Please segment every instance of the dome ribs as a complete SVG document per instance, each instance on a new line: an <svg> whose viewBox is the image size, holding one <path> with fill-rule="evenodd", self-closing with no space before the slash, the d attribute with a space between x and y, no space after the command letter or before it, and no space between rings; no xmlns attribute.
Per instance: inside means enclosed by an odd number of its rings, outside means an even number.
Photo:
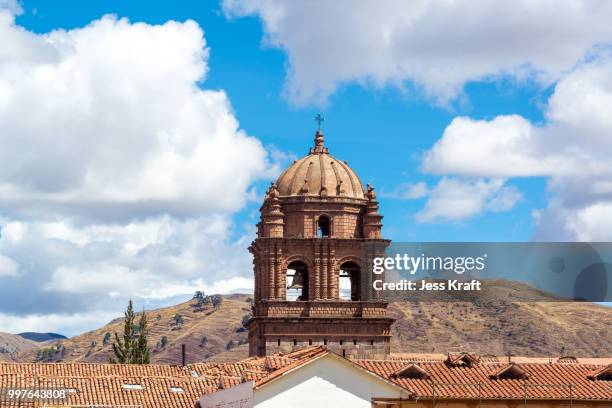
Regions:
<svg viewBox="0 0 612 408"><path fill-rule="evenodd" d="M298 181L298 177L301 172L301 170L305 164L308 160L308 156L295 163L288 169L286 173L289 174L291 173L288 171L295 168L294 172L288 187L288 195L294 195L302 188L303 180ZM280 187L280 183L283 178L279 178L277 183ZM285 195L283 191L281 191L281 195Z"/></svg>
<svg viewBox="0 0 612 408"><path fill-rule="evenodd" d="M308 155L293 162L291 166L280 175L277 181L278 190L281 197L300 196L327 198L341 198L365 200L365 190L359 178L346 162L341 161L329 154L328 149L323 145L322 134L317 136L317 145L309 150Z"/></svg>
<svg viewBox="0 0 612 408"><path fill-rule="evenodd" d="M344 194L345 192L342 186L343 182L340 176L339 176L335 161L331 160L331 166L335 176L336 182L336 195L340 196Z"/></svg>
<svg viewBox="0 0 612 408"><path fill-rule="evenodd" d="M358 196L354 178L351 170L346 163L346 162L339 161L340 166L345 170L349 179L351 186L351 190L352 188L351 194L354 196ZM361 193L363 194L363 189L361 189Z"/></svg>
<svg viewBox="0 0 612 408"><path fill-rule="evenodd" d="M319 191L319 195L323 197L327 196L328 195L328 191L326 183L326 168L323 162L323 154L319 154L319 161L320 177L321 187Z"/></svg>

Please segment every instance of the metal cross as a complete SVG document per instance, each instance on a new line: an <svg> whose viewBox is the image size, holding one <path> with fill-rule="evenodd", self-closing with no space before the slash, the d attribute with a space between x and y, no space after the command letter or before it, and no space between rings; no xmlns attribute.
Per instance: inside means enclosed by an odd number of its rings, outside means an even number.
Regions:
<svg viewBox="0 0 612 408"><path fill-rule="evenodd" d="M318 124L318 129L320 132L321 128L321 123L324 122L325 119L324 118L319 112L315 117L315 119Z"/></svg>

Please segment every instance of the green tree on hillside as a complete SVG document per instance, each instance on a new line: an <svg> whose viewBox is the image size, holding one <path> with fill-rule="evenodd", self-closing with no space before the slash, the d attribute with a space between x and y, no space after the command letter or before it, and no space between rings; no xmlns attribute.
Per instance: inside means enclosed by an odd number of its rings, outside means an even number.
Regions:
<svg viewBox="0 0 612 408"><path fill-rule="evenodd" d="M214 294L216 295L212 295L211 300L212 304L215 309L221 306L223 300L221 296L222 295Z"/></svg>
<svg viewBox="0 0 612 408"><path fill-rule="evenodd" d="M143 311L137 328L134 322L135 318L132 301L130 299L125 313L123 339L115 332L115 340L112 345L114 356L110 358L110 363L129 364L145 364L149 363L149 350L147 342L148 329L148 325L145 312Z"/></svg>
<svg viewBox="0 0 612 408"><path fill-rule="evenodd" d="M144 309L143 310L138 324L139 330L139 336L136 345L136 364L148 364L150 361L150 352L147 341L148 331L148 323Z"/></svg>

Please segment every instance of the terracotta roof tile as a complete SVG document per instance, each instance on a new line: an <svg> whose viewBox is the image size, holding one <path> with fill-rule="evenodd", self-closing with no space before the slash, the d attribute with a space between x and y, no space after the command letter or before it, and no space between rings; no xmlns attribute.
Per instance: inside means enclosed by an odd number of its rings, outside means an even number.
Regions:
<svg viewBox="0 0 612 408"><path fill-rule="evenodd" d="M430 377L429 373L418 365L414 363L411 363L407 365L402 367L391 374L391 377L396 378L415 378L426 379Z"/></svg>
<svg viewBox="0 0 612 408"><path fill-rule="evenodd" d="M598 368L594 370L587 374L587 377L592 380L598 380L603 376L605 375L610 376L612 375L612 364L610 364L610 365Z"/></svg>
<svg viewBox="0 0 612 408"><path fill-rule="evenodd" d="M499 380L502 379L528 379L529 376L525 370L519 365L513 362L511 362L500 368L498 366L489 376L493 379Z"/></svg>
<svg viewBox="0 0 612 408"><path fill-rule="evenodd" d="M441 361L418 363L431 376L427 379L395 378L392 374L400 370L405 362L393 360L359 360L356 362L367 369L400 385L421 398L431 398L434 394L438 397L459 398L502 398L519 399L524 397L527 389L527 396L534 399L569 398L571 386L573 399L599 400L612 400L612 384L608 381L593 381L587 377L597 366L588 364L524 363L520 366L528 376L528 380L498 380L491 378L490 374L508 368L508 363L490 363L482 362L478 365L450 367Z"/></svg>
<svg viewBox="0 0 612 408"><path fill-rule="evenodd" d="M139 405L143 407L192 408L200 396L252 380L258 387L330 352L323 347L310 347L296 352L265 357L251 357L241 361L229 363L211 362L192 364L186 367L167 365L119 365L84 363L24 364L14 363L0 363L0 388L60 388L77 390L69 399L71 404L126 405ZM612 400L612 383L608 381L597 381L597 376L612 368L601 359L578 359L570 364L552 359L534 359L513 357L528 376L528 380L498 379L490 374L503 372L509 365L500 358L481 357L478 364L453 366L446 363L445 355L395 355L386 360L354 360L357 365L402 387L419 398L431 398L434 394L440 398L507 398L516 399L523 398L526 390L530 399L568 398L572 383L572 397L577 400ZM430 376L421 378L397 375L410 365L417 366ZM124 384L139 384L143 389L125 389Z"/></svg>

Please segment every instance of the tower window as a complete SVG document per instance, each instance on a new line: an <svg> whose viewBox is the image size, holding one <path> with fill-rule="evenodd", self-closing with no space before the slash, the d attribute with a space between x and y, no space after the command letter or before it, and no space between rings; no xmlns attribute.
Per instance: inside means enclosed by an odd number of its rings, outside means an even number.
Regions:
<svg viewBox="0 0 612 408"><path fill-rule="evenodd" d="M318 220L318 238L328 237L331 236L331 220L329 216L325 215L321 215Z"/></svg>
<svg viewBox="0 0 612 408"><path fill-rule="evenodd" d="M346 262L341 265L339 277L339 295L341 300L360 301L360 289L359 285L360 281L360 268L355 262Z"/></svg>
<svg viewBox="0 0 612 408"><path fill-rule="evenodd" d="M302 261L293 261L288 265L286 279L286 300L291 301L308 301L308 268Z"/></svg>

